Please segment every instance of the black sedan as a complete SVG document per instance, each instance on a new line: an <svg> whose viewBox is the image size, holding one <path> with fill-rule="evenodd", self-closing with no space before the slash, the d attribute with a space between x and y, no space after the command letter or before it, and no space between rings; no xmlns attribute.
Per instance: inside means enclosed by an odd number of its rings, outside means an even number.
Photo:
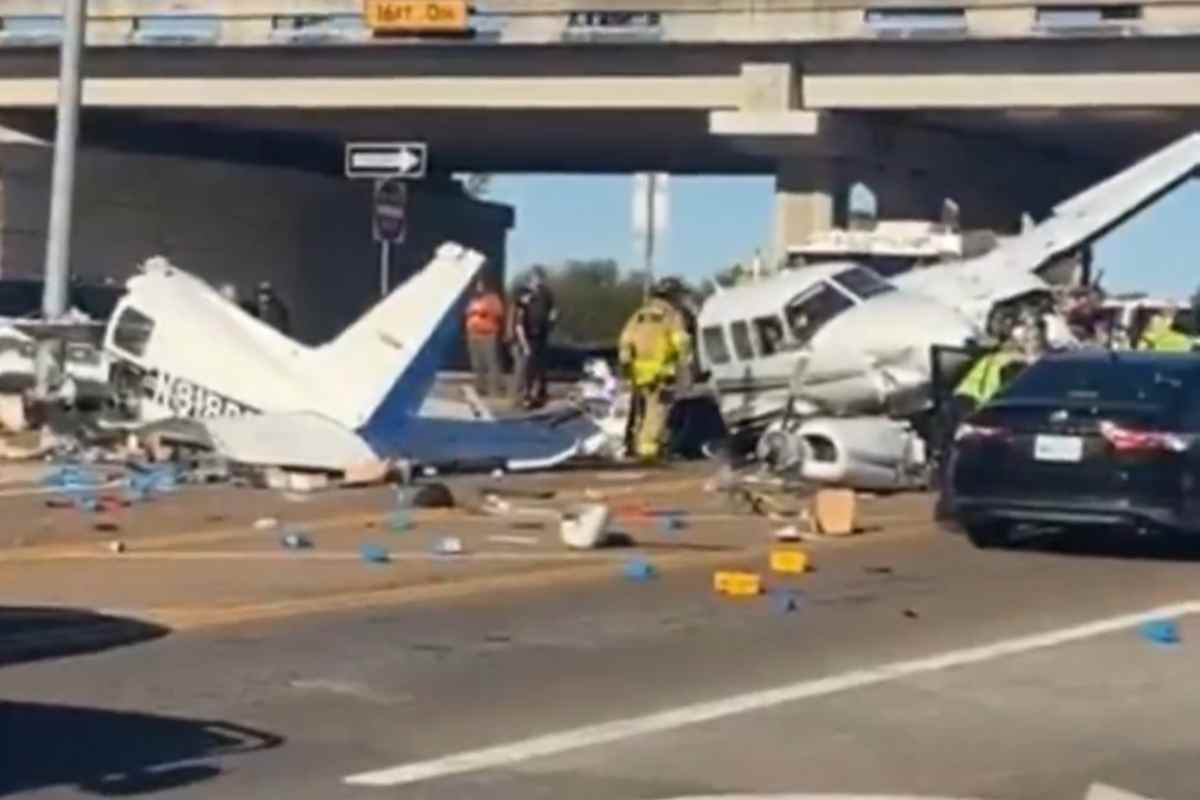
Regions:
<svg viewBox="0 0 1200 800"><path fill-rule="evenodd" d="M1156 532L1200 532L1200 355L1187 353L1121 352L1087 350L1046 356L1033 365L957 428L944 487L949 515L979 548L1008 545L1017 526L1064 528L1115 528Z"/></svg>

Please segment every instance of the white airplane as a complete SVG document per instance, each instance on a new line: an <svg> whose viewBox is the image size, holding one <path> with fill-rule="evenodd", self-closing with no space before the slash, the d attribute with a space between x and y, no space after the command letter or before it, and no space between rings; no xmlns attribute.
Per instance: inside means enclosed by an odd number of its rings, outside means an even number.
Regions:
<svg viewBox="0 0 1200 800"><path fill-rule="evenodd" d="M331 341L315 348L300 344L242 310L202 280L156 257L127 282L127 292L110 316L103 346L113 364L113 382L124 406L140 424L179 418L193 421L211 441L214 449L238 463L335 470L378 459L403 459L418 465L492 465L515 469L551 466L575 455L582 439L595 431L584 418L551 425L535 420L470 419L470 413L432 417L423 409L445 352L457 336L459 299L484 262L481 254L448 242L439 249L434 260Z"/></svg>
<svg viewBox="0 0 1200 800"><path fill-rule="evenodd" d="M928 407L932 345L964 347L982 335L978 326L952 308L919 294L903 291L867 267L851 263L830 263L785 272L761 281L720 291L705 302L697 322L700 357L720 398L722 414L729 429L766 430L759 453L779 470L797 470L808 480L885 488L913 484L920 479L924 459L917 434L904 420Z"/></svg>
<svg viewBox="0 0 1200 800"><path fill-rule="evenodd" d="M1190 177L1200 163L1200 134L1192 134L1056 207L1051 218L972 260L911 269L886 281L868 267L851 261L823 263L779 272L762 280L716 293L705 302L698 319L700 361L712 375L729 428L767 428L758 445L763 460L810 480L874 489L914 487L924 480L924 441L912 424L930 406L931 345L959 347L995 331L999 317L1011 318L1031 300L1035 308L1051 297L1051 281L1062 281L1086 258L1085 247Z"/></svg>

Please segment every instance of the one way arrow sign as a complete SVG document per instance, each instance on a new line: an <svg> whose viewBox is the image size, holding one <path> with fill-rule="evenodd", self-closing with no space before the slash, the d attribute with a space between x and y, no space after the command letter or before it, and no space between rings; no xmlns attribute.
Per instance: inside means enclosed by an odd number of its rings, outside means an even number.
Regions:
<svg viewBox="0 0 1200 800"><path fill-rule="evenodd" d="M348 178L372 178L376 179L393 177L409 179L419 179L425 176L427 168L428 152L427 145L422 142L402 142L398 143L350 143L345 146L345 173Z"/></svg>

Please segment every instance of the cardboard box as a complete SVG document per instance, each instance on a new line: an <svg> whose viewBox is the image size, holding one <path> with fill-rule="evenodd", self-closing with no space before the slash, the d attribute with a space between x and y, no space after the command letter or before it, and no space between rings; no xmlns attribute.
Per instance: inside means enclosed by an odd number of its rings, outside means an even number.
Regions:
<svg viewBox="0 0 1200 800"><path fill-rule="evenodd" d="M828 536L846 536L856 532L856 493L851 489L823 489L816 492L812 501L812 516L818 532Z"/></svg>

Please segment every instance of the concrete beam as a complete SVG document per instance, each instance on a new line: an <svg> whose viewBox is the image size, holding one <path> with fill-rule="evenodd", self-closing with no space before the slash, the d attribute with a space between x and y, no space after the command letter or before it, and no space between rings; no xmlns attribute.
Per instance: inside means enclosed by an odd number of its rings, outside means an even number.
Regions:
<svg viewBox="0 0 1200 800"><path fill-rule="evenodd" d="M977 73L941 74L880 74L876 75L832 74L806 75L801 79L805 107L813 109L845 109L868 110L911 109L1076 108L1128 108L1200 106L1200 71L1154 72L1100 72L1084 74Z"/></svg>
<svg viewBox="0 0 1200 800"><path fill-rule="evenodd" d="M820 114L815 112L791 110L787 111L747 111L719 110L709 113L709 131L714 135L755 138L786 137L810 137L816 135L820 128Z"/></svg>
<svg viewBox="0 0 1200 800"><path fill-rule="evenodd" d="M324 78L88 78L83 86L84 105L94 108L259 109L293 108L298 109L394 109L417 108L448 109L620 109L699 110L740 107L745 90L741 78L724 76L689 76L685 77L584 77ZM0 78L0 108L50 108L56 101L57 81L49 78Z"/></svg>

